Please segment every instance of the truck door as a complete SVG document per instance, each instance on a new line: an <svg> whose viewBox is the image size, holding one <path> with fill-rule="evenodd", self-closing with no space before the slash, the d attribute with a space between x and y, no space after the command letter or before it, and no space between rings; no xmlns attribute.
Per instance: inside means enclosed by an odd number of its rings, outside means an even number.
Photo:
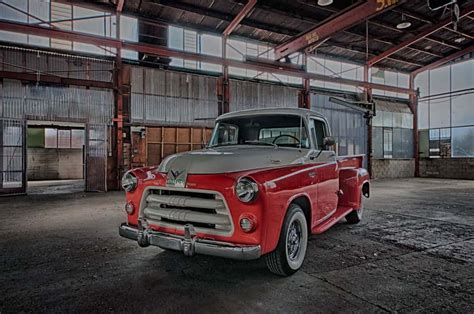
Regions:
<svg viewBox="0 0 474 314"><path fill-rule="evenodd" d="M314 118L314 128L312 128L313 138L315 145L317 158L313 161L321 165L316 169L317 179L317 188L316 205L317 213L314 215L318 222L322 221L333 213L337 207L338 201L339 182L338 167L335 151L330 147L325 147L323 144L324 138L329 135L329 130L324 120L320 119Z"/></svg>

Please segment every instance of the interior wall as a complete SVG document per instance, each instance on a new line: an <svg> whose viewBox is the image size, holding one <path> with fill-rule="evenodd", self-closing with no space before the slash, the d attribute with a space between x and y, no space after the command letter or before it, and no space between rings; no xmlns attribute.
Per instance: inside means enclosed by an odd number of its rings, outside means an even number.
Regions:
<svg viewBox="0 0 474 314"><path fill-rule="evenodd" d="M28 181L39 180L52 180L75 179L83 179L83 149L41 148L27 148L27 155L28 156L27 167Z"/></svg>
<svg viewBox="0 0 474 314"><path fill-rule="evenodd" d="M421 158L420 161L420 176L423 177L439 178L460 179L470 179L474 180L474 158Z"/></svg>

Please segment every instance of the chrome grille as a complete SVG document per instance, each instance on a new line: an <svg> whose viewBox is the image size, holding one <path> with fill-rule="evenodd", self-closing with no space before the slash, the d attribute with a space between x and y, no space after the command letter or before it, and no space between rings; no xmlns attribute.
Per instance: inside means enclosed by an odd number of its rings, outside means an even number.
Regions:
<svg viewBox="0 0 474 314"><path fill-rule="evenodd" d="M197 232L219 235L228 235L232 233L233 229L233 225L229 210L223 197L218 193L214 191L193 190L183 189L176 189L161 187L152 187L147 189L144 193L140 209L140 215L148 224L184 230L184 224L192 224L195 228Z"/></svg>

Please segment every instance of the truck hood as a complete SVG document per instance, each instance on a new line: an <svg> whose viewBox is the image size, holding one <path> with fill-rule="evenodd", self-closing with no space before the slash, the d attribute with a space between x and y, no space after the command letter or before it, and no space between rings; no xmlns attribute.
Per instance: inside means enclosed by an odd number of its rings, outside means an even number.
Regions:
<svg viewBox="0 0 474 314"><path fill-rule="evenodd" d="M225 173L272 167L300 163L307 154L309 150L280 147L276 148L269 146L239 145L237 146L224 146L195 151L186 152L168 156L160 165L158 171L167 173L171 170L176 171L183 172L187 174L206 174Z"/></svg>

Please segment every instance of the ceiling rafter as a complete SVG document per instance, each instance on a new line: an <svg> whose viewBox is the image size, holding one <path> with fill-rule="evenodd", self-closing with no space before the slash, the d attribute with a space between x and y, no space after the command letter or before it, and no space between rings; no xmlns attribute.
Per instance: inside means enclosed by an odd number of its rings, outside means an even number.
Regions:
<svg viewBox="0 0 474 314"><path fill-rule="evenodd" d="M257 0L248 0L248 1L239 13L233 19L226 28L223 32L224 37L225 36L229 36L233 31L241 22L253 9L255 5L257 2Z"/></svg>
<svg viewBox="0 0 474 314"><path fill-rule="evenodd" d="M412 37L395 46L375 57L369 60L367 63L368 66L372 66L377 63L390 56L421 40L443 28L452 23L452 18L447 18L435 24L430 26L423 31ZM474 11L474 4L462 10L460 14L460 18L464 17Z"/></svg>

